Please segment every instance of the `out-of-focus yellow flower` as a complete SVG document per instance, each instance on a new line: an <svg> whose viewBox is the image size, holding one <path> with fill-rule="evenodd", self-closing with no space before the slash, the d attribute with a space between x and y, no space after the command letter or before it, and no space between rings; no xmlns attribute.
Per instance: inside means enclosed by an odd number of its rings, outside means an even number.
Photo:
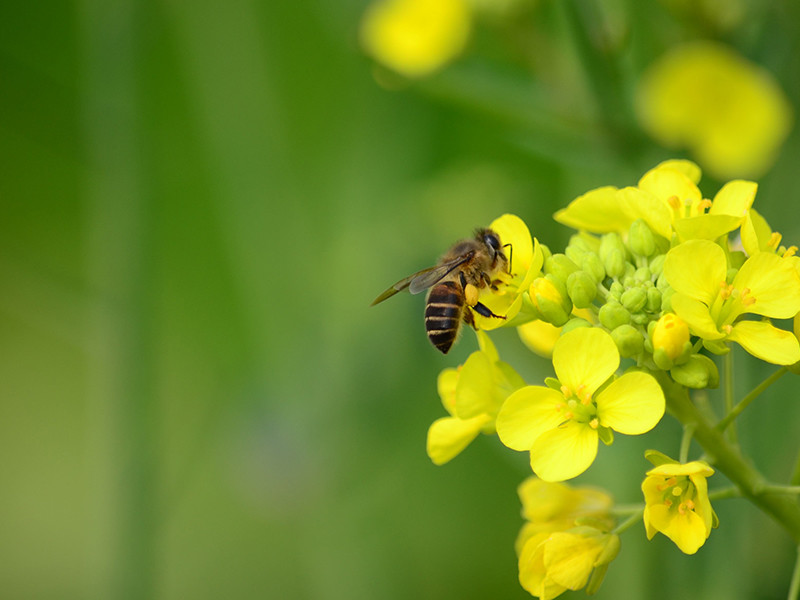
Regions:
<svg viewBox="0 0 800 600"><path fill-rule="evenodd" d="M608 563L616 556L619 546L617 535L608 533L616 523L610 513L614 501L605 491L585 486L573 487L562 483L546 482L535 477L529 477L517 488L522 504L522 514L527 521L519 533L515 546L519 561L519 579L522 586L533 595L543 599L554 598L568 589L576 590L585 587L594 571L591 586L595 591L600 584Z"/></svg>
<svg viewBox="0 0 800 600"><path fill-rule="evenodd" d="M481 432L490 434L495 432L495 419L500 407L507 396L524 385L524 380L506 363L500 361L497 351L487 334L479 331L477 335L481 349L471 354L465 363L457 369L446 369L440 373L437 383L440 400L450 416L438 419L429 428L427 440L427 454L436 465L444 464L459 454Z"/></svg>
<svg viewBox="0 0 800 600"><path fill-rule="evenodd" d="M618 536L589 526L579 526L566 531L538 534L530 538L523 546L519 558L519 579L522 587L534 596L544 600L555 598L565 591L582 589L589 583L589 579L595 569L601 570L600 579L604 574L607 566L618 554L620 544Z"/></svg>
<svg viewBox="0 0 800 600"><path fill-rule="evenodd" d="M412 78L426 76L440 68L460 54L466 45L471 29L471 11L467 0L382 0L372 5L364 15L361 27L361 42L367 53L380 63L405 76Z"/></svg>
<svg viewBox="0 0 800 600"><path fill-rule="evenodd" d="M548 481L561 481L575 477L587 469L595 459L600 438L607 444L613 440L612 430L631 435L643 434L653 428L664 414L665 401L662 389L652 376L640 371L629 372L603 386L613 376L620 364L620 354L610 334L599 328L584 327L572 330L560 337L554 348L553 365L561 387L558 391L552 387L526 386L511 394L504 403L497 417L496 426L501 441L510 448L522 451L529 450L532 470L542 479Z"/></svg>
<svg viewBox="0 0 800 600"><path fill-rule="evenodd" d="M637 93L637 112L643 127L660 143L672 148L687 147L702 165L715 176L724 179L743 176L756 177L762 174L772 165L779 148L789 133L793 118L790 104L781 88L770 73L723 45L709 42L696 42L677 47L654 63L641 79Z"/></svg>
<svg viewBox="0 0 800 600"><path fill-rule="evenodd" d="M689 328L686 322L673 313L665 313L657 322L652 333L652 340L654 351L663 351L670 361L674 361L682 355L686 351L686 347L690 339Z"/></svg>
<svg viewBox="0 0 800 600"><path fill-rule="evenodd" d="M652 539L658 531L669 537L685 554L694 554L706 541L715 522L715 517L708 496L706 478L714 473L707 463L699 460L684 464L668 462L649 470L642 486L646 506L643 517L648 539Z"/></svg>

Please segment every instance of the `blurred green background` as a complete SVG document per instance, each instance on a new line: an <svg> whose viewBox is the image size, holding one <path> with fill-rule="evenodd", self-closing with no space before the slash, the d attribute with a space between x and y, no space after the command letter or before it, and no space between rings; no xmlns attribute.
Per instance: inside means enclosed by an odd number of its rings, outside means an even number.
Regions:
<svg viewBox="0 0 800 600"><path fill-rule="evenodd" d="M518 584L513 542L521 523L516 487L528 473L526 458L483 436L451 464L435 468L425 454L426 427L443 413L434 383L440 369L459 364L476 345L469 331L449 357L438 355L423 335L422 299L403 296L372 309L368 303L389 284L429 264L456 239L509 210L524 218L540 241L558 248L570 233L550 219L554 211L593 186L630 184L670 153L636 133L622 140L597 113L581 51L570 25L570 10L599 10L592 2L542 2L474 34L470 55L439 75L414 85L380 75L394 90L377 85L373 65L358 49L358 24L367 2L236 0L217 2L5 2L0 9L0 349L0 597L24 599L199 598L340 599L527 598ZM683 556L663 535L647 543L641 525L629 531L598 598L784 598L794 558L788 535L742 500L717 505L722 525L695 557ZM701 18L674 14L661 3L618 1L599 5L631 39L622 77L633 78L653 56L682 38L717 36L772 70L798 115L800 104L800 11L794 1L743 4L746 17L721 33ZM741 443L772 478L784 481L792 467L800 420L795 381L784 377L742 420ZM677 453L679 429L667 418L652 437L619 439L579 481L604 485L623 503L638 502L646 447ZM791 243L800 239L798 163L800 138L795 127L772 170L761 178L757 205ZM550 374L546 362L533 360L510 330L494 336L505 359L533 383ZM737 383L747 391L767 373L737 353ZM558 111L548 85L555 75L568 110ZM712 196L721 183L705 178L702 190ZM537 62L518 58L519 46L536 55Z"/></svg>

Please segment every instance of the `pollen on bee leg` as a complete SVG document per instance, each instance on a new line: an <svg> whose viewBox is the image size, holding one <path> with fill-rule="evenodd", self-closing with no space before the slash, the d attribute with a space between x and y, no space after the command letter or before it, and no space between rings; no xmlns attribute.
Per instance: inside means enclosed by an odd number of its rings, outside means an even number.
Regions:
<svg viewBox="0 0 800 600"><path fill-rule="evenodd" d="M479 293L478 289L474 284L468 283L464 288L464 292L466 303L470 306L474 306L478 303Z"/></svg>

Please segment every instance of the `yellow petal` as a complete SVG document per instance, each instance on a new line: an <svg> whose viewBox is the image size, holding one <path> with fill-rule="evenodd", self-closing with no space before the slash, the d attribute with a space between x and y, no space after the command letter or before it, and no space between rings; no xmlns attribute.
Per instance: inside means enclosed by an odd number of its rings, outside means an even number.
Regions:
<svg viewBox="0 0 800 600"><path fill-rule="evenodd" d="M573 392L577 392L582 385L584 394L591 395L618 369L620 359L618 349L610 335L602 329L584 327L573 330L563 335L556 343L553 354L553 365L558 379Z"/></svg>
<svg viewBox="0 0 800 600"><path fill-rule="evenodd" d="M492 365L486 354L477 350L471 354L460 370L455 392L455 416L466 419L495 411Z"/></svg>
<svg viewBox="0 0 800 600"><path fill-rule="evenodd" d="M731 215L717 214L705 214L675 221L673 225L681 240L701 239L708 240L714 240L723 235L736 229L743 220L739 217L735 217Z"/></svg>
<svg viewBox="0 0 800 600"><path fill-rule="evenodd" d="M520 338L527 347L536 354L545 358L549 358L552 356L553 348L561 333L561 328L552 325L546 321L536 320L523 324L517 328L518 334Z"/></svg>
<svg viewBox="0 0 800 600"><path fill-rule="evenodd" d="M596 400L600 424L624 434L635 435L644 433L653 428L659 422L665 411L665 398L661 387L651 375L641 372L630 372L614 381L597 396Z"/></svg>
<svg viewBox="0 0 800 600"><path fill-rule="evenodd" d="M790 365L800 361L800 345L793 333L776 328L766 321L740 321L734 325L728 339L737 342L748 352L754 356L772 364L785 365Z"/></svg>
<svg viewBox="0 0 800 600"><path fill-rule="evenodd" d="M692 205L702 200L702 194L693 181L682 172L668 167L658 166L646 173L640 180L638 184L639 189L649 192L666 203L671 197L677 197L682 206Z"/></svg>
<svg viewBox="0 0 800 600"><path fill-rule="evenodd" d="M539 436L545 432L558 426L564 419L563 414L558 410L564 401L563 396L550 388L539 386L527 386L511 394L503 404L497 416L496 425L498 435L503 444L513 449L521 451L530 450Z"/></svg>
<svg viewBox="0 0 800 600"><path fill-rule="evenodd" d="M585 586L594 567L594 563L603 548L601 541L595 536L588 536L567 532L556 532L551 535L545 545L543 558L548 577L558 584L570 590L578 590Z"/></svg>
<svg viewBox="0 0 800 600"><path fill-rule="evenodd" d="M458 370L452 368L448 368L441 371L437 379L437 388L439 396L444 407L450 415L455 415L455 395L456 387L459 376Z"/></svg>
<svg viewBox="0 0 800 600"><path fill-rule="evenodd" d="M702 546L708 537L709 532L706 528L702 518L693 511L686 511L683 515L674 510L663 529L659 528L661 532L671 539L678 547L683 552L690 555L696 553L698 549Z"/></svg>
<svg viewBox="0 0 800 600"><path fill-rule="evenodd" d="M677 292L701 301L710 306L720 291L720 283L725 281L727 270L727 263L724 251L718 245L706 240L689 240L671 249L667 254L664 266L664 274L671 287Z"/></svg>
<svg viewBox="0 0 800 600"><path fill-rule="evenodd" d="M750 209L741 227L741 238L742 244L748 256L752 256L761 251L766 251L772 235L772 230L764 217L759 214L755 209Z"/></svg>
<svg viewBox="0 0 800 600"><path fill-rule="evenodd" d="M619 195L616 187L607 186L590 191L574 200L565 208L555 213L554 219L562 224L575 229L584 230L594 233L604 233L627 230L634 220L628 215Z"/></svg>
<svg viewBox="0 0 800 600"><path fill-rule="evenodd" d="M567 590L546 577L546 571L544 565L544 542L550 534L544 533L532 537L525 543L520 554L518 563L519 569L519 580L522 587L534 596L541 599L554 598Z"/></svg>
<svg viewBox="0 0 800 600"><path fill-rule="evenodd" d="M689 325L692 334L707 340L723 339L725 335L719 331L717 326L711 317L708 306L701 301L682 294L674 294L671 298L671 304L674 312Z"/></svg>
<svg viewBox="0 0 800 600"><path fill-rule="evenodd" d="M472 419L464 420L453 417L445 417L437 420L429 427L427 441L427 452L434 464L441 465L449 461L456 456L477 436L488 417L484 415Z"/></svg>
<svg viewBox="0 0 800 600"><path fill-rule="evenodd" d="M678 171L686 176L691 181L695 184L698 184L701 178L701 169L697 164L691 161L683 159L669 159L659 164L656 168L668 168Z"/></svg>
<svg viewBox="0 0 800 600"><path fill-rule="evenodd" d="M709 214L714 215L729 215L743 219L752 206L757 190L757 184L751 181L739 180L735 180L727 183L717 193L709 210Z"/></svg>
<svg viewBox="0 0 800 600"><path fill-rule="evenodd" d="M542 479L546 481L561 481L575 477L585 471L592 463L596 456L598 448L598 432L585 424L569 421L564 425L546 432L537 438L531 450L531 466L534 472Z"/></svg>
<svg viewBox="0 0 800 600"><path fill-rule="evenodd" d="M668 239L671 237L672 217L672 211L666 202L649 191L633 187L626 187L619 192L623 205L630 216L632 221L642 217L654 232Z"/></svg>
<svg viewBox="0 0 800 600"><path fill-rule="evenodd" d="M769 252L759 252L748 259L742 266L733 281L734 288L741 290L748 289L751 297L755 299L754 303L742 308L741 312L747 312L775 318L791 318L800 311L800 278L791 262Z"/></svg>

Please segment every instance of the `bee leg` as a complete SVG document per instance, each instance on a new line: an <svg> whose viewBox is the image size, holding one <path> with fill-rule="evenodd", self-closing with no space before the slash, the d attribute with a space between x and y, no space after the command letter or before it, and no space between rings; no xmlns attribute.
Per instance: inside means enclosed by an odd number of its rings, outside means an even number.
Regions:
<svg viewBox="0 0 800 600"><path fill-rule="evenodd" d="M471 308L475 311L482 316L489 318L493 318L506 319L506 317L501 315L494 314L489 308L482 304L483 303L478 302Z"/></svg>
<svg viewBox="0 0 800 600"><path fill-rule="evenodd" d="M474 317L469 307L465 307L463 317L463 321L477 331L477 327L474 321Z"/></svg>

